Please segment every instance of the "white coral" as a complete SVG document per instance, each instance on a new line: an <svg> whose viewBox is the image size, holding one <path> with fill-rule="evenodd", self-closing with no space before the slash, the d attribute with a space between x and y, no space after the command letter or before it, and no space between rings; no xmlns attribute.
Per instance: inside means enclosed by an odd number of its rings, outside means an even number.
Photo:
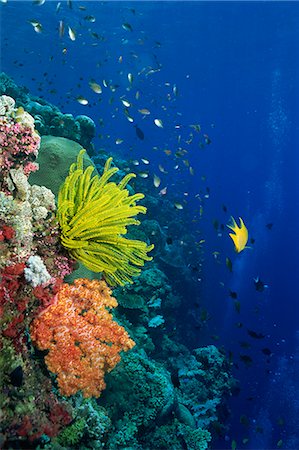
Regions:
<svg viewBox="0 0 299 450"><path fill-rule="evenodd" d="M19 169L11 169L9 173L11 178L13 182L14 187L17 190L16 197L17 198L23 201L27 201L29 194L29 190L30 186L28 182L28 180L24 173L22 168L17 168Z"/></svg>
<svg viewBox="0 0 299 450"><path fill-rule="evenodd" d="M45 186L41 186L33 185L30 189L30 196L29 201L32 207L33 219L38 222L41 219L46 219L49 211L55 211L56 208L55 203L55 196L50 189L46 188Z"/></svg>
<svg viewBox="0 0 299 450"><path fill-rule="evenodd" d="M47 270L47 269L41 258L37 255L33 255L35 256L30 256L27 262L27 266L29 266L24 269L25 278L27 281L29 283L34 287L45 283L49 281L50 281L51 277Z"/></svg>
<svg viewBox="0 0 299 450"><path fill-rule="evenodd" d="M11 116L14 111L15 107L15 100L11 97L5 95L1 95L3 96L0 96L0 115L3 116Z"/></svg>

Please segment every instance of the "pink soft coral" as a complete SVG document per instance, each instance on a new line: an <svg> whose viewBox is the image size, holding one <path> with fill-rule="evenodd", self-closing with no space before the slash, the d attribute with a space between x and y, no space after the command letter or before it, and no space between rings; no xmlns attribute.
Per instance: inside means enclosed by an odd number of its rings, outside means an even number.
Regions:
<svg viewBox="0 0 299 450"><path fill-rule="evenodd" d="M26 166L27 176L32 170L36 170L37 166L33 164L28 163L32 163L31 159L35 159L38 153L40 142L40 136L31 128L21 123L17 123L4 117L0 117L0 163L2 170L20 166L22 164Z"/></svg>

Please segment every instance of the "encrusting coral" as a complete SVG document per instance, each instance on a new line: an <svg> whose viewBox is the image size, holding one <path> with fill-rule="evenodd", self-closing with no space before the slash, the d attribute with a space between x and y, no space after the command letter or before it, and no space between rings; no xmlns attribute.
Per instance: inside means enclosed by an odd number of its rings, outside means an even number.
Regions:
<svg viewBox="0 0 299 450"><path fill-rule="evenodd" d="M132 173L128 174L118 184L108 181L119 169L111 167L112 157L107 160L101 178L97 175L91 177L94 170L93 165L83 170L83 157L85 150L81 150L75 163L70 168L69 175L62 186L58 196L58 206L57 217L61 227L61 241L64 247L68 249L71 256L80 261L89 269L95 272L103 272L105 279L112 285L118 284L122 285L126 282L132 282L131 277L139 274L144 262L153 259L146 254L154 247L139 240L131 240L121 236L127 233L127 225L137 225L141 222L134 218L138 213L145 213L147 209L143 206L137 206L136 202L145 196L139 192L131 196L126 188L127 183L136 175Z"/></svg>
<svg viewBox="0 0 299 450"><path fill-rule="evenodd" d="M77 279L73 285L63 284L57 293L54 303L42 312L33 322L30 329L31 339L40 350L50 350L44 359L50 371L57 374L57 380L60 390L63 395L69 396L81 390L85 397L98 396L105 387L104 376L107 371L111 371L120 360L119 352L131 349L136 344L129 337L124 328L117 324L108 310L117 306L117 300L111 296L111 291L104 281Z"/></svg>

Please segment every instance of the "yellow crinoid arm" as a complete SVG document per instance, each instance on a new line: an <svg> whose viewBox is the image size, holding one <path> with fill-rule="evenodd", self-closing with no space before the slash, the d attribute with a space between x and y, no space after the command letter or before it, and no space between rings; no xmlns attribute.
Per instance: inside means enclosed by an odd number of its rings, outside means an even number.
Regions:
<svg viewBox="0 0 299 450"><path fill-rule="evenodd" d="M240 226L238 226L234 218L232 216L231 218L231 224L226 225L235 233L229 233L229 235L233 241L235 246L235 249L238 253L245 249L248 241L248 231L241 217L239 217L240 222Z"/></svg>
<svg viewBox="0 0 299 450"><path fill-rule="evenodd" d="M102 176L93 175L94 169L91 165L84 170L83 163L83 157L85 150L81 149L76 162L71 165L69 174L60 189L58 199L57 217L61 228L61 242L73 258L79 260L89 269L95 272L103 272L105 278L112 285L118 284L122 285L127 282L132 282L131 277L139 274L144 262L152 259L148 254L154 247L140 240L132 240L124 237L129 225L139 225L139 221L134 217L140 213L146 213L146 207L135 204L145 196L139 192L131 196L126 188L127 184L136 174L128 174L117 184L108 180L119 170L111 167L112 157L106 161Z"/></svg>

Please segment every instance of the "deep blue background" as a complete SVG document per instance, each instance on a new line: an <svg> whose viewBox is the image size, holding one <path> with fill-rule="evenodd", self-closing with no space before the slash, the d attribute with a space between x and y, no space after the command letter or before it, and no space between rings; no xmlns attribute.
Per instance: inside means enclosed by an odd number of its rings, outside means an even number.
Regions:
<svg viewBox="0 0 299 450"><path fill-rule="evenodd" d="M47 2L42 6L9 1L1 6L1 69L29 88L32 94L42 96L60 107L64 113L86 114L93 118L97 126L96 147L115 151L128 158L146 157L151 160L150 171L158 173L157 165L161 162L171 173L163 176L161 187L168 185L168 196L175 201L188 200L180 217L189 212L198 222L188 223L191 232L199 230L206 241L203 279L194 295L198 295L212 317L205 332L200 331L197 345L212 343L211 334L219 335L218 343L234 353L235 375L241 382L241 395L232 401L231 428L226 440L214 444L216 448L230 448L231 439L237 439L238 448L274 449L279 439L283 439L283 448L299 448L299 432L295 417L299 414L298 364L298 209L298 131L299 3L292 2L74 2L71 10L64 1L59 12L55 12L57 2ZM196 174L191 176L187 168L177 171L172 168L177 162L163 153L163 149L170 148L175 152L179 134L187 139L191 124L200 124L213 143L200 150L197 137L187 148L189 161ZM213 226L213 219L227 225L230 215L243 218L255 243L236 256L226 228L219 236ZM132 115L145 134L145 140L141 142L136 136L134 126L127 121L119 98L123 95L135 104ZM88 81L92 78L99 82L105 79L119 85L115 93L103 88L102 101L89 88ZM60 39L57 32L59 19L77 30L76 42L71 42L67 35ZM210 188L210 198L204 200L204 215L199 221L199 202L195 195L206 190ZM270 286L263 293L255 292L253 280L257 275ZM237 292L242 309L238 315L228 294L230 289ZM43 32L37 35L29 23L30 18L38 20L43 24ZM239 359L239 353L251 355L254 364L247 368ZM248 328L267 335L263 340L254 340L247 335ZM143 119L135 108L148 107L152 115ZM85 95L91 103L83 107L75 100L78 95ZM155 117L163 119L164 129L158 129L151 121ZM233 261L232 275L224 265L227 255ZM142 70L150 66L161 71L145 76ZM239 419L242 414L248 415L249 425L241 425ZM274 354L268 359L260 350L266 347ZM130 23L134 31L125 31L121 25L126 22ZM95 15L95 24L84 20L85 15ZM251 349L240 348L240 341L250 342ZM126 77L130 71L135 78L131 87ZM119 136L125 142L116 148L114 142ZM173 83L177 85L179 94L176 98L172 92ZM103 37L103 41L92 37L89 30ZM249 444L243 446L242 438L250 438ZM213 251L220 251L218 262L213 255ZM79 11L78 5L86 5L87 11ZM142 95L136 102L135 94L138 89ZM222 204L227 206L228 213L223 212ZM265 226L273 222L271 231Z"/></svg>

